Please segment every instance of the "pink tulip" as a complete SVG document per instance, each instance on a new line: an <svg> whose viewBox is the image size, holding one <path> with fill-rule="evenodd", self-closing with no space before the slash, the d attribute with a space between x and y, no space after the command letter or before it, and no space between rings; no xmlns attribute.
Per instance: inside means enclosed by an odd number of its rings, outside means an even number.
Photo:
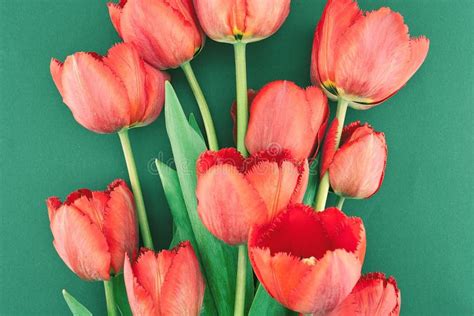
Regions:
<svg viewBox="0 0 474 316"><path fill-rule="evenodd" d="M176 68L190 60L200 51L204 44L205 36L203 35L194 12L192 0L122 0L117 4L109 3L108 7L112 23L123 40L135 44L140 54L147 62L160 69Z"/></svg>
<svg viewBox="0 0 474 316"><path fill-rule="evenodd" d="M231 245L242 244L247 241L248 231L253 224L269 221L280 213L290 203L301 202L307 185L309 170L307 160L300 162L293 159L289 151L274 153L268 151L255 154L246 159L233 147L216 152L208 151L202 154L197 162L197 170L198 180L196 192L198 203L198 213L203 223L212 234L221 240Z"/></svg>
<svg viewBox="0 0 474 316"><path fill-rule="evenodd" d="M233 43L240 41L245 43L258 41L267 38L276 32L281 26L288 16L290 9L290 0L194 0L194 4L196 12L202 27L208 36L212 39L219 42Z"/></svg>
<svg viewBox="0 0 474 316"><path fill-rule="evenodd" d="M122 129L148 125L156 119L162 110L164 99L164 82L170 79L168 75L155 69L143 62L133 45L121 43L116 45L110 49L107 56L103 57L97 54L80 52L67 57L64 64L53 58L50 65L52 77L64 101L71 111L74 117L81 125L90 130L99 133L113 133Z"/></svg>
<svg viewBox="0 0 474 316"><path fill-rule="evenodd" d="M398 316L400 313L401 295L394 278L389 276L388 280L383 273L369 273L361 278L347 298L331 313L327 316L363 316L367 315L376 316Z"/></svg>
<svg viewBox="0 0 474 316"><path fill-rule="evenodd" d="M337 208L330 208L320 212L316 212L310 207L300 204L290 206L270 222L255 226L251 229L249 239L249 257L257 277L269 294L281 304L292 310L306 314L325 315L331 311L345 299L359 279L365 254L366 244L365 230L361 218L349 218Z"/></svg>
<svg viewBox="0 0 474 316"><path fill-rule="evenodd" d="M148 315L179 316L184 315L195 316L199 315L203 300L205 285L196 256L190 243L187 241L180 244L171 250L164 250L156 254L151 250L143 249L136 262L130 262L128 255L125 259L124 276L127 294L131 309L134 315Z"/></svg>
<svg viewBox="0 0 474 316"><path fill-rule="evenodd" d="M349 105L357 109L367 109L381 103L395 94L398 90L402 88L418 69L426 58L429 47L429 40L424 37L410 38L407 27L401 15L386 8L364 13L358 7L357 2L350 0L328 0L325 9L316 29L314 37L311 66L312 83L321 85L331 98L341 97L352 102Z"/></svg>
<svg viewBox="0 0 474 316"><path fill-rule="evenodd" d="M344 128L342 134L340 147L335 151L335 137L338 123L337 118L333 123L329 131L324 145L323 152L321 175L329 171L329 182L335 193L343 197L360 199L363 198L368 198L377 192L381 185L384 177L387 155L387 148L384 134L373 130L371 126L367 124L362 125L360 122L354 122Z"/></svg>
<svg viewBox="0 0 474 316"><path fill-rule="evenodd" d="M126 253L130 258L135 258L138 243L137 226L135 215L134 199L132 194L123 180L116 180L108 186L107 191L91 191L87 189L82 189L71 193L63 204L57 197L50 197L47 202L50 225L54 238L53 244L59 255L70 269L80 277L87 280L109 280L111 273L121 273L123 266L123 258Z"/></svg>
<svg viewBox="0 0 474 316"><path fill-rule="evenodd" d="M329 113L327 99L319 88L315 87L301 88L289 81L274 81L263 87L254 98L250 108L250 117L245 142L247 149L251 153L269 149L275 150L288 149L298 161L315 155L324 134Z"/></svg>

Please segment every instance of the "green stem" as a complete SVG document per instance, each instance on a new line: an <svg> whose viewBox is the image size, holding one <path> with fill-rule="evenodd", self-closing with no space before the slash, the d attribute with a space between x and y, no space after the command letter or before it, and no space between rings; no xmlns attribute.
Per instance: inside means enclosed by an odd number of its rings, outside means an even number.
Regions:
<svg viewBox="0 0 474 316"><path fill-rule="evenodd" d="M241 244L238 248L238 260L237 271L236 286L235 301L234 312L234 316L240 316L244 315L245 301L246 277L246 246Z"/></svg>
<svg viewBox="0 0 474 316"><path fill-rule="evenodd" d="M245 146L245 137L247 129L248 123L248 106L247 83L246 60L246 44L244 43L238 42L234 44L235 61L236 75L236 88L237 110L237 148L243 156L249 155Z"/></svg>
<svg viewBox="0 0 474 316"><path fill-rule="evenodd" d="M217 151L219 148L218 142L214 125L210 111L207 102L198 82L190 63L191 62L186 62L181 65L182 70L183 70L197 102L203 120L206 133L209 145L209 150Z"/></svg>
<svg viewBox="0 0 474 316"><path fill-rule="evenodd" d="M109 316L118 316L118 315L115 302L113 286L113 282L114 281L110 280L108 281L104 281L105 296L106 300L107 314Z"/></svg>
<svg viewBox="0 0 474 316"><path fill-rule="evenodd" d="M321 211L325 209L325 207L329 190L329 175L327 171L323 176L319 184L314 205L315 211ZM336 113L336 117L338 120L338 125L336 137L335 144L336 150L339 146L340 140L347 110L348 106L348 101L342 98L339 98L338 101Z"/></svg>
<svg viewBox="0 0 474 316"><path fill-rule="evenodd" d="M147 217L143 196L140 183L132 150L128 133L128 129L124 129L118 132L127 166L128 171L132 189L134 196L136 205L137 213L139 224L144 246L150 249L154 249L153 243Z"/></svg>
<svg viewBox="0 0 474 316"><path fill-rule="evenodd" d="M337 203L336 207L340 210L342 210L343 205L345 201L345 198L342 196L340 196L337 202Z"/></svg>

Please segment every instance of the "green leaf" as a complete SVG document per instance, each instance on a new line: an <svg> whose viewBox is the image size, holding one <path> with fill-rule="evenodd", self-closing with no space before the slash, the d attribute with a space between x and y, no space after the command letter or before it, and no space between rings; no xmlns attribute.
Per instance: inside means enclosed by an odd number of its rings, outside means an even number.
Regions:
<svg viewBox="0 0 474 316"><path fill-rule="evenodd" d="M310 171L309 169L310 174L309 176L307 188L304 197L303 202L304 204L312 206L314 202L316 195L317 188L319 183L319 163L320 155L318 155L313 161L310 166Z"/></svg>
<svg viewBox="0 0 474 316"><path fill-rule="evenodd" d="M117 275L112 278L113 284L114 293L115 301L117 309L122 316L132 316L132 313L129 304L127 295L124 281L123 274L118 274L120 275Z"/></svg>
<svg viewBox="0 0 474 316"><path fill-rule="evenodd" d="M190 113L188 119L189 123L194 130L200 135L203 140L204 140L204 136L193 113Z"/></svg>
<svg viewBox="0 0 474 316"><path fill-rule="evenodd" d="M92 316L92 313L78 301L70 294L64 289L63 289L62 293L65 300L71 312L74 316Z"/></svg>
<svg viewBox="0 0 474 316"><path fill-rule="evenodd" d="M296 316L298 313L289 310L281 305L269 295L262 285L259 285L257 291L256 295L252 304L249 314L249 316L259 316L263 315L282 316L292 315Z"/></svg>
<svg viewBox="0 0 474 316"><path fill-rule="evenodd" d="M234 302L237 254L237 249L228 246L213 237L202 224L197 213L197 200L195 194L197 179L195 169L196 161L201 153L207 149L203 140L188 122L173 88L169 82L166 82L165 115L166 127L177 169L178 178L191 225L197 244L197 250L200 256L204 275L207 281L207 288L211 293L219 315L232 315Z"/></svg>

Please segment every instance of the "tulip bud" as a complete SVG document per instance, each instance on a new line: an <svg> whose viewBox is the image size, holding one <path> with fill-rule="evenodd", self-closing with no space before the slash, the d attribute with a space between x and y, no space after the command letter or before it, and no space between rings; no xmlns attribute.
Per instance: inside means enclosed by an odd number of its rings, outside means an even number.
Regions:
<svg viewBox="0 0 474 316"><path fill-rule="evenodd" d="M108 3L109 13L113 24L117 31L124 41L135 44L140 54L147 62L160 69L176 68L192 59L200 51L204 44L205 36L203 35L194 12L192 0L177 0L173 1L161 0L121 0L118 4Z"/></svg>
<svg viewBox="0 0 474 316"><path fill-rule="evenodd" d="M329 181L332 188L335 193L346 198L353 198L357 199L368 198L377 192L383 181L387 157L387 148L384 134L373 130L371 126L367 124L361 125L359 121L352 123L344 128L342 132L341 143L340 147L335 151L334 145L338 121L336 119L328 132L323 149L323 153L321 175L329 171Z"/></svg>
<svg viewBox="0 0 474 316"><path fill-rule="evenodd" d="M271 149L273 151L284 149L289 149L295 159L302 160L316 155L326 127L329 111L327 99L319 88L315 87L301 88L289 81L274 81L263 87L253 99L250 109L250 117L245 142L247 148L250 153Z"/></svg>
<svg viewBox="0 0 474 316"><path fill-rule="evenodd" d="M125 258L124 277L127 294L131 309L134 315L168 315L172 316L187 315L199 315L204 295L205 285L196 256L190 243L186 240L171 250L164 250L156 254L152 250L142 249L141 253L136 261L131 263L128 257Z"/></svg>
<svg viewBox="0 0 474 316"><path fill-rule="evenodd" d="M111 273L121 273L123 266L123 258L126 253L130 258L135 258L138 241L137 225L136 221L133 196L123 180L116 180L108 186L107 191L91 191L87 189L82 189L71 193L63 204L57 197L50 197L47 202L50 225L54 238L53 244L59 255L70 269L80 277L87 280L109 280Z"/></svg>
<svg viewBox="0 0 474 316"><path fill-rule="evenodd" d="M345 315L364 316L364 315L397 316L400 314L401 295L394 278L389 276L388 280L383 273L369 273L368 275L362 276L352 291L346 299L332 312L327 316L341 316Z"/></svg>
<svg viewBox="0 0 474 316"><path fill-rule="evenodd" d="M167 74L157 70L145 63L139 56L137 51L133 45L121 43L116 45L110 49L107 56L103 57L97 54L80 52L67 57L64 64L53 58L50 65L52 77L64 101L79 124L92 131L99 133L113 133L122 129L148 125L156 119L162 110L164 99L164 82L170 78Z"/></svg>
<svg viewBox="0 0 474 316"><path fill-rule="evenodd" d="M257 277L269 294L281 304L292 310L305 314L325 315L339 305L351 291L359 278L365 254L366 244L365 230L361 218L349 218L341 211L335 208L330 208L320 212L316 212L310 207L300 204L290 206L271 221L265 224L252 227L249 237L249 257L253 268Z"/></svg>
<svg viewBox="0 0 474 316"><path fill-rule="evenodd" d="M278 153L262 152L253 155L246 159L233 147L216 152L208 151L202 154L197 162L197 171L198 179L196 193L198 201L198 213L203 223L212 234L221 240L232 245L246 243L250 227L255 223L265 222L275 217L290 203L301 202L306 188L309 172L307 159L300 163L293 159L289 151L282 151Z"/></svg>
<svg viewBox="0 0 474 316"><path fill-rule="evenodd" d="M240 41L246 43L258 41L267 38L276 32L281 26L289 14L290 8L290 0L249 0L245 1L237 0L194 0L194 4L196 12L202 27L207 35L212 39L219 42L234 43Z"/></svg>
<svg viewBox="0 0 474 316"><path fill-rule="evenodd" d="M426 58L429 47L429 40L422 36L418 38L410 38L407 27L404 23L402 16L385 7L378 10L364 13L358 7L357 2L350 0L328 0L322 16L315 31L312 53L311 68L312 83L321 85L330 98L334 99L340 97L350 101L349 106L358 109L367 109L383 102L392 96L405 85L418 69Z"/></svg>

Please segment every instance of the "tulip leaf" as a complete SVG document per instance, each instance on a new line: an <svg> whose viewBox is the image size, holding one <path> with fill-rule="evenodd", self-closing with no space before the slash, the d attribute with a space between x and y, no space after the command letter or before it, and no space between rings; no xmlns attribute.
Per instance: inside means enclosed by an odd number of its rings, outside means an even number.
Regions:
<svg viewBox="0 0 474 316"><path fill-rule="evenodd" d="M193 113L190 113L188 119L189 123L194 130L200 135L203 140L204 140L204 136Z"/></svg>
<svg viewBox="0 0 474 316"><path fill-rule="evenodd" d="M257 291L255 298L250 309L249 316L257 316L264 315L281 316L298 315L298 313L289 310L281 305L269 295L262 285L259 285Z"/></svg>
<svg viewBox="0 0 474 316"><path fill-rule="evenodd" d="M64 289L62 292L64 298L73 316L92 316L92 313L76 299Z"/></svg>
<svg viewBox="0 0 474 316"><path fill-rule="evenodd" d="M318 155L313 161L310 165L309 176L307 188L304 196L303 203L311 206L315 203L314 202L316 195L317 188L319 183L319 160L320 156Z"/></svg>
<svg viewBox="0 0 474 316"><path fill-rule="evenodd" d="M121 316L132 316L132 313L129 304L124 281L123 274L115 275L112 279L114 292L114 296L117 309L119 312Z"/></svg>
<svg viewBox="0 0 474 316"><path fill-rule="evenodd" d="M176 165L178 177L187 211L196 242L199 255L201 259L201 266L206 279L207 288L211 293L219 315L232 315L233 311L235 288L237 253L237 249L226 245L212 236L202 224L197 213L197 200L195 194L197 179L195 169L196 161L201 153L207 149L204 141L188 122L173 88L171 84L167 81L165 99L165 117L166 127Z"/></svg>

